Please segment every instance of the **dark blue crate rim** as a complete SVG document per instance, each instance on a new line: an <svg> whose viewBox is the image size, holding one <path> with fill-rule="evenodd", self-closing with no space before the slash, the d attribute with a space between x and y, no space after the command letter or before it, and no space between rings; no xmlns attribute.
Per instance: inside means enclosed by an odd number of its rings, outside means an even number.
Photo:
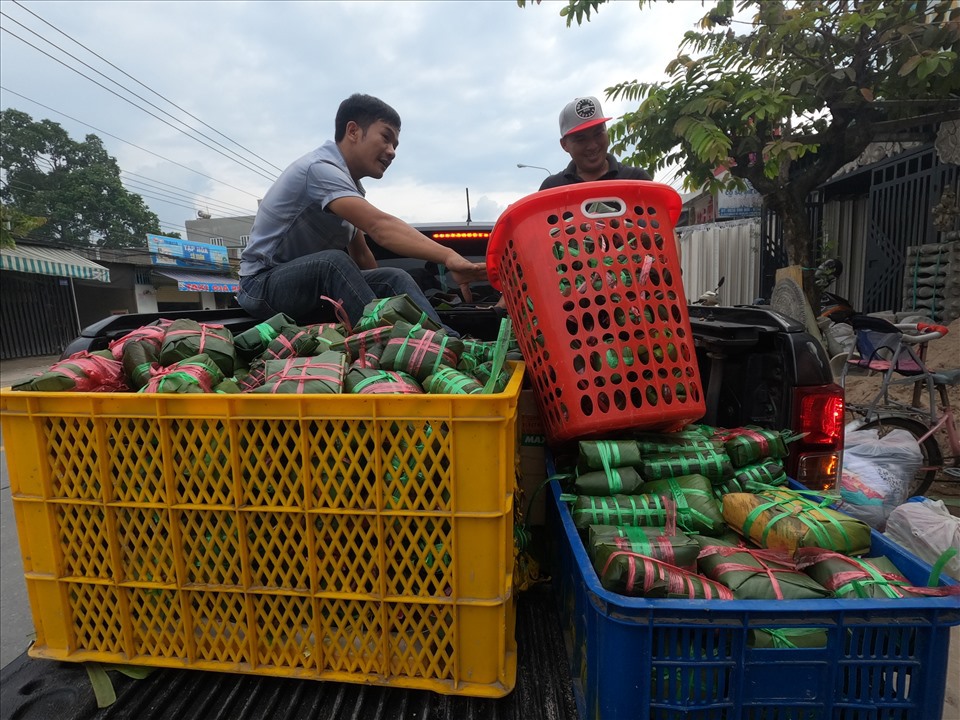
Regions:
<svg viewBox="0 0 960 720"><path fill-rule="evenodd" d="M841 624L875 623L879 615L886 621L947 626L960 625L960 596L874 599L758 600L732 600L648 599L622 595L605 589L602 585L575 526L567 503L560 500L561 489L557 480L551 480L550 494L574 559L593 605L607 615L620 615L627 619L656 615L657 622L668 622L673 619L694 625L725 625L764 628L785 623L805 628L828 627ZM886 555L914 585L926 586L932 567L873 530L871 534L871 556ZM942 573L939 585L959 585L957 581Z"/></svg>

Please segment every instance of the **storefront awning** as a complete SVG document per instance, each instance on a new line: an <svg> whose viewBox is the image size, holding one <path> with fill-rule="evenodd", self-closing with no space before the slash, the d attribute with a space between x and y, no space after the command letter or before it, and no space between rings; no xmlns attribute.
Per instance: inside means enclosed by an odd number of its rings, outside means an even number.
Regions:
<svg viewBox="0 0 960 720"><path fill-rule="evenodd" d="M178 290L185 292L199 292L228 293L235 294L240 288L237 280L228 276L222 275L207 274L173 270L160 270L154 269L153 272L176 281Z"/></svg>
<svg viewBox="0 0 960 720"><path fill-rule="evenodd" d="M35 246L19 245L13 248L0 248L0 269L28 273L96 280L106 283L110 282L109 269L68 250Z"/></svg>

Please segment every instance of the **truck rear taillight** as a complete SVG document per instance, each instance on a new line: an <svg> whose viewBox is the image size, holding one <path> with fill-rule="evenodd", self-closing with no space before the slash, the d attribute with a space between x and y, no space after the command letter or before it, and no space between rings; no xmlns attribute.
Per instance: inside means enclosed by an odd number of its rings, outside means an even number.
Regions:
<svg viewBox="0 0 960 720"><path fill-rule="evenodd" d="M490 232L472 231L465 231L463 232L432 232L431 236L435 241L446 240L468 240L489 239Z"/></svg>
<svg viewBox="0 0 960 720"><path fill-rule="evenodd" d="M794 393L792 430L805 435L791 445L791 453L787 469L788 474L807 487L818 490L834 490L838 485L840 475L844 428L844 396L842 387L835 384L795 388Z"/></svg>
<svg viewBox="0 0 960 720"><path fill-rule="evenodd" d="M794 416L793 429L807 434L803 441L808 445L839 447L842 443L844 424L844 396L842 388L834 383L820 386L802 387L794 389Z"/></svg>

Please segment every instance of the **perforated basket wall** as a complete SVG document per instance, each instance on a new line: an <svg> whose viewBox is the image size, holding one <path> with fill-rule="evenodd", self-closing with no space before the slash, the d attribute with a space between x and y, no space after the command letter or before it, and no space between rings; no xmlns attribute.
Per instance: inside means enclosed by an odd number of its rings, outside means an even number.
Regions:
<svg viewBox="0 0 960 720"><path fill-rule="evenodd" d="M652 182L606 181L552 189L529 196L510 206L493 227L487 258L492 280L502 291L535 391L551 443L629 429L672 430L703 416L705 409L673 231L681 200L671 187Z"/></svg>
<svg viewBox="0 0 960 720"><path fill-rule="evenodd" d="M960 624L960 608L956 596L889 599L757 600L665 600L628 597L603 589L557 484L554 480L546 504L554 555L554 571L579 716L585 720L920 720L940 720L948 681L948 661L951 627ZM930 567L874 530L869 557L886 556L914 585L925 586L932 572ZM783 640L769 647L755 642L757 632L780 634ZM788 634L807 631L819 637L807 646L792 640ZM943 574L938 585L957 584Z"/></svg>
<svg viewBox="0 0 960 720"><path fill-rule="evenodd" d="M516 412L524 365L516 364L511 383L503 394L482 396L307 396L89 394L0 392L0 409L25 576L37 638L29 653L35 657L241 672L423 688L449 694L501 696L513 689L516 667L515 612L512 588Z"/></svg>

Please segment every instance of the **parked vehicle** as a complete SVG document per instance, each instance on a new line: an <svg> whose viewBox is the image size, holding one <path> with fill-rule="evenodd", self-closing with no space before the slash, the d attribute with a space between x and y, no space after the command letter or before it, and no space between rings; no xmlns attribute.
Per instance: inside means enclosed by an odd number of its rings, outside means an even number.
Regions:
<svg viewBox="0 0 960 720"><path fill-rule="evenodd" d="M513 693L498 700L440 696L424 691L327 682L315 683L287 679L163 669L138 682L115 675L118 699L108 710L97 710L82 665L20 657L0 673L0 693L4 716L23 720L115 718L322 718L576 718L576 710L554 589L546 583L520 595L516 628L519 653L517 683ZM707 409L704 423L726 427L754 426L792 430L804 436L792 444L787 473L809 487L821 489L834 486L839 472L843 425L843 390L835 383L822 345L809 336L802 324L762 307L727 307L707 303L688 306ZM219 323L239 333L257 323L241 309L112 316L85 329L63 354L99 350L130 331L163 317ZM503 311L491 306L497 297L480 287L473 305L444 298L438 308L443 321L458 331L483 339L495 339ZM483 258L490 226L455 224L420 228L439 242L456 248L465 256ZM411 270L428 294L447 293L440 269L389 255L374 245L379 260Z"/></svg>

